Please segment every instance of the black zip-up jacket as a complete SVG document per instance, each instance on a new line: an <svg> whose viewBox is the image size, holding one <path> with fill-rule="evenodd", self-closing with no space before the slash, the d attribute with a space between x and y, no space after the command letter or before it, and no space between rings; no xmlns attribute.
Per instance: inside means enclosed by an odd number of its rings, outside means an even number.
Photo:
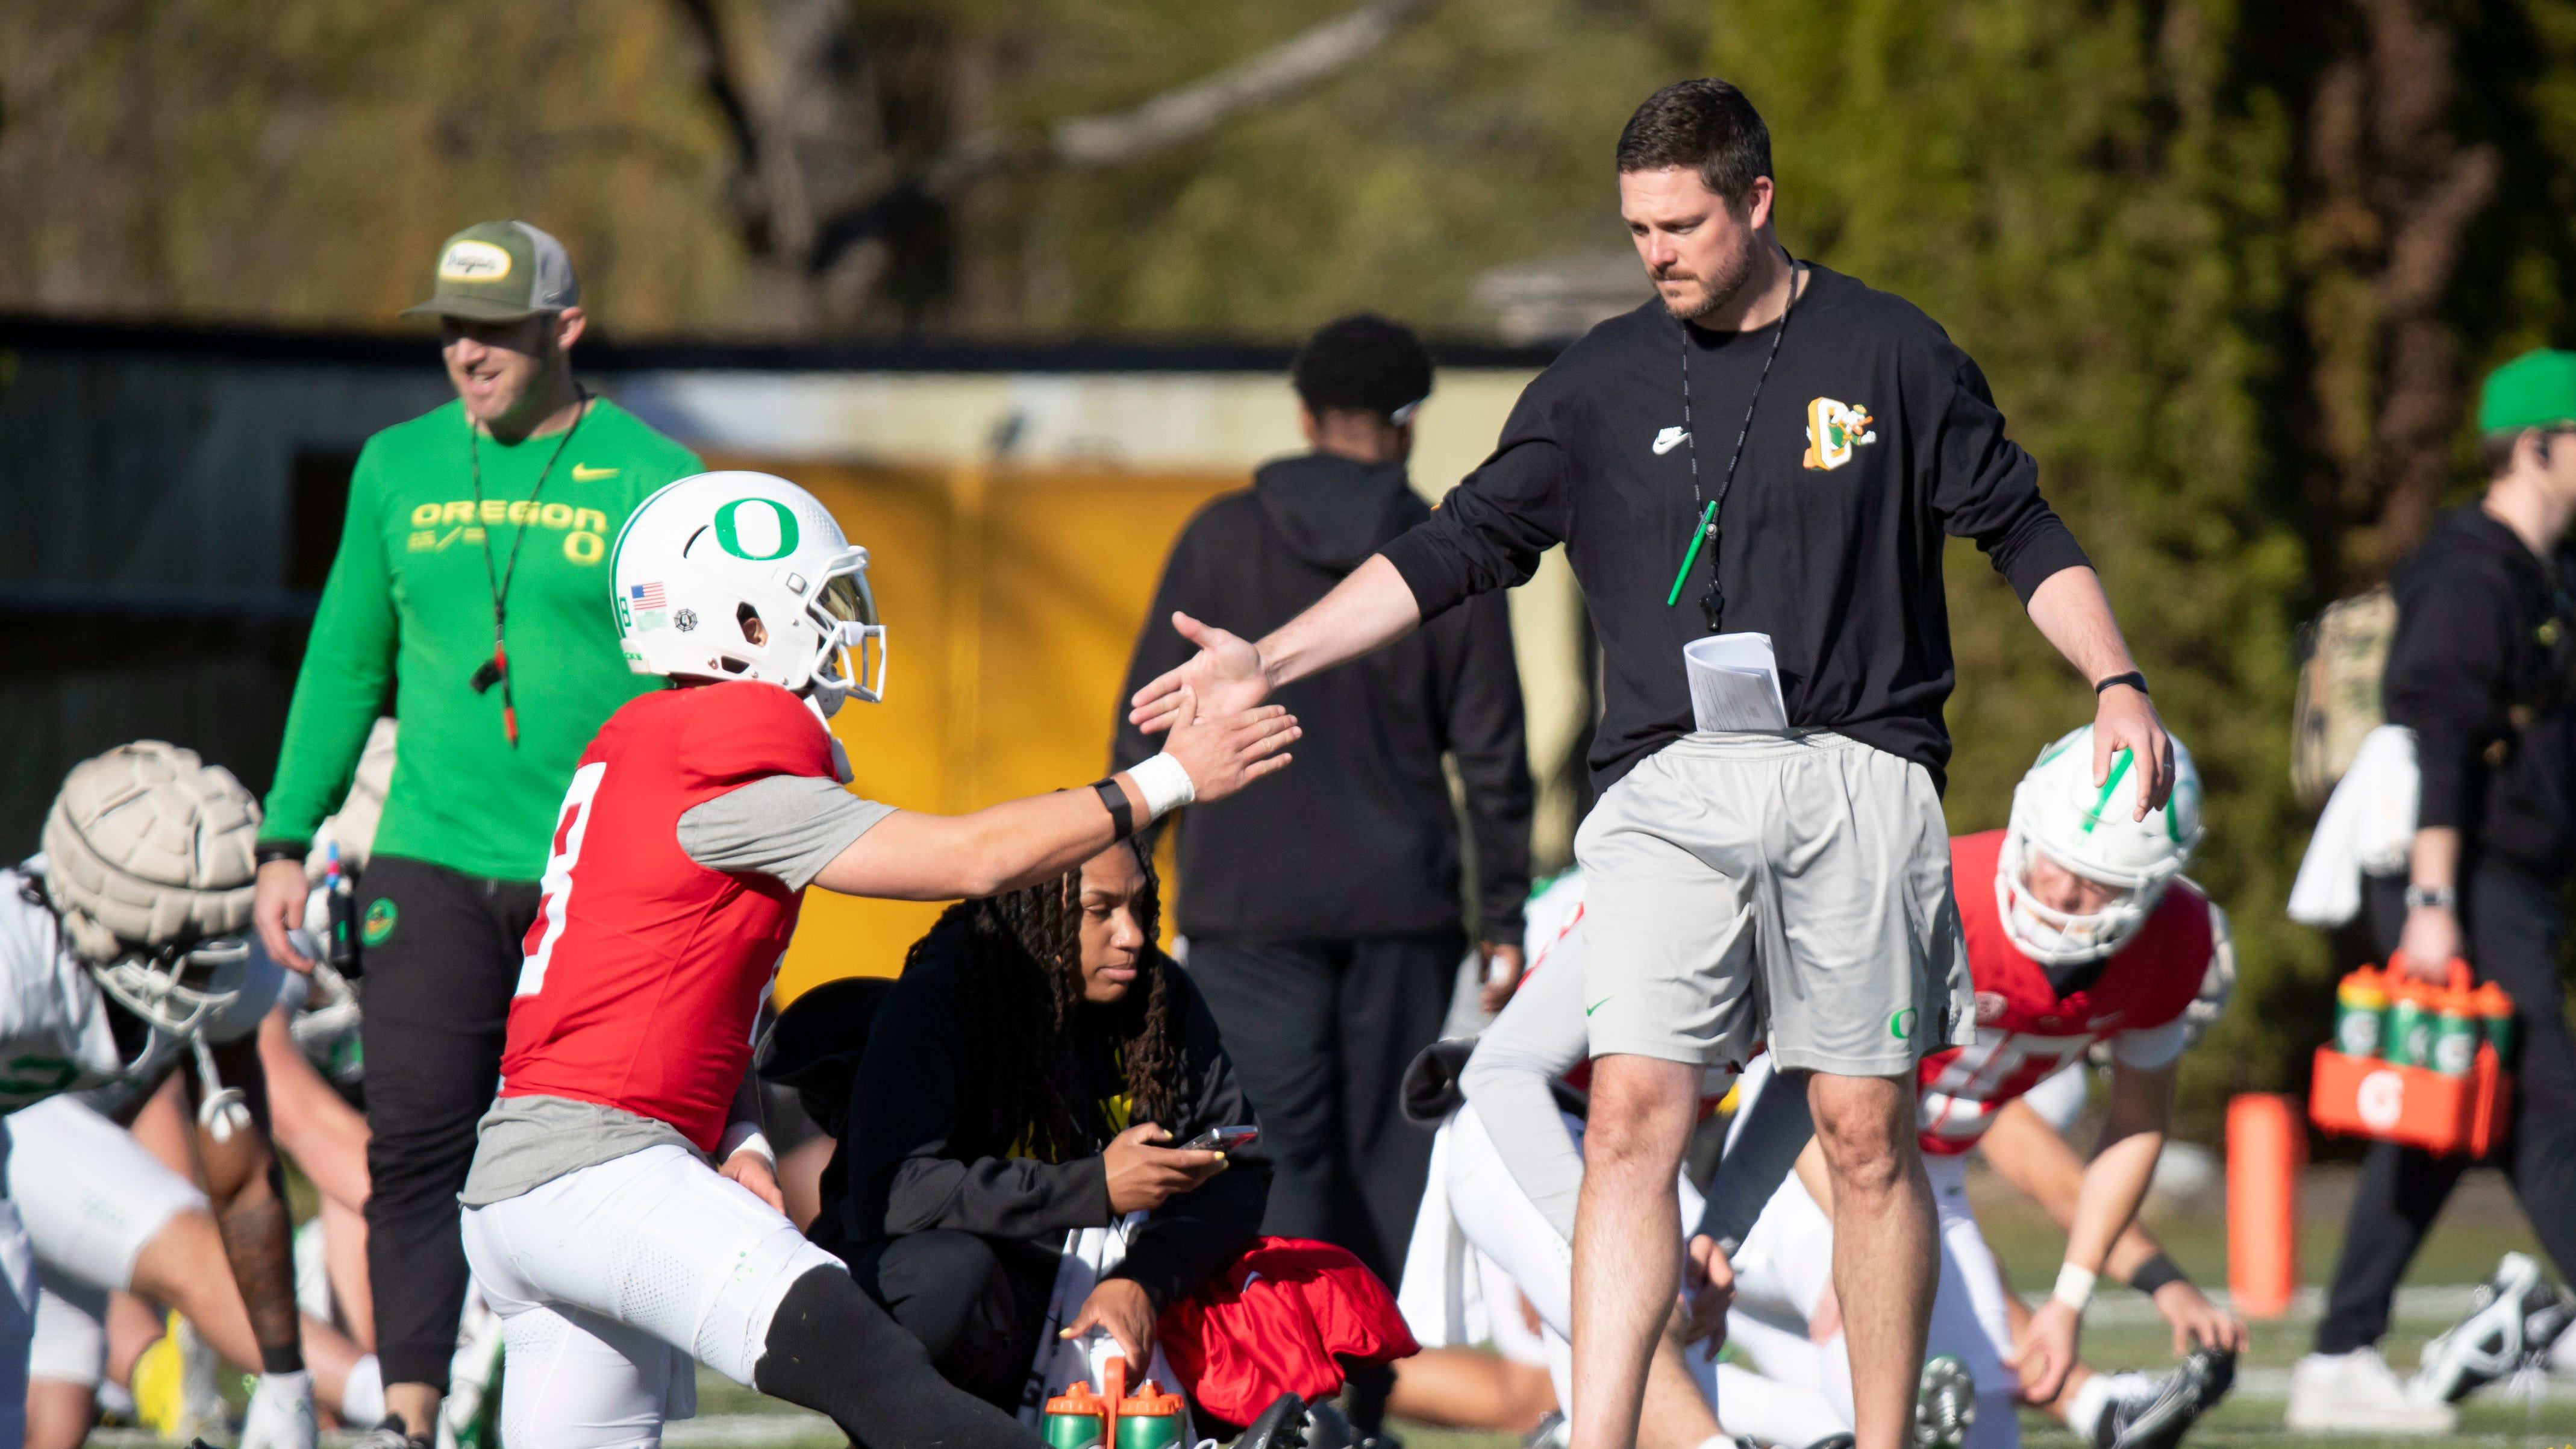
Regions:
<svg viewBox="0 0 2576 1449"><path fill-rule="evenodd" d="M2087 558L2038 490L2036 464L2011 440L1977 365L1911 303L1814 266L1760 395L1724 517L1718 563L1726 604L1724 630L1771 635L1791 725L1828 728L1923 765L1942 783L1950 748L1941 709L1955 682L1941 569L1945 534L1972 537L2025 602L2046 578ZM1719 333L1683 325L1652 302L1592 329L1524 390L1493 453L1428 520L1384 548L1429 619L1472 595L1527 580L1548 545L1566 542L1602 652L1603 711L1589 763L1601 788L1693 726L1681 648L1706 633L1704 551L1673 605L1666 602L1707 500L1714 500L1778 327ZM1683 426L1685 345L1699 484Z"/></svg>
<svg viewBox="0 0 2576 1449"><path fill-rule="evenodd" d="M2415 731L2421 773L2418 827L2457 827L2470 854L2502 857L2550 879L2562 877L2576 861L2576 714L2570 711L2569 677L2576 664L2576 604L2571 604L2569 583L2576 580L2576 552L2562 543L2546 564L2506 525L2473 504L2441 514L2427 539L2402 561L2390 579L2400 615L2382 685L2388 719Z"/></svg>
<svg viewBox="0 0 2576 1449"><path fill-rule="evenodd" d="M1119 1128L1100 1106L1125 1090L1110 1026L1124 1033L1144 1003L1135 995L1113 1007L1078 1006L1075 1027L1083 1049L1079 1063L1091 1100L1075 1105L1074 1118L1091 1133L1091 1154L1058 1163L1013 1154L1014 1144L983 1133L969 1042L979 1016L964 990L968 921L945 919L878 1008L851 1089L846 1135L831 1171L842 1175L838 1201L823 1204L839 1231L816 1233L818 1243L851 1259L874 1240L941 1228L1058 1247L1066 1231L1113 1223L1103 1153ZM1270 1173L1256 1149L1192 1192L1168 1200L1131 1234L1123 1265L1110 1274L1144 1286L1158 1309L1188 1294L1226 1263L1258 1232ZM1185 971L1165 957L1160 963L1178 997L1181 1070L1192 1084L1188 1121L1165 1124L1176 1147L1214 1126L1251 1124L1256 1120L1222 1048L1214 1019Z"/></svg>
<svg viewBox="0 0 2576 1449"><path fill-rule="evenodd" d="M1358 662L1288 685L1275 696L1304 726L1291 770L1218 803L1190 806L1179 825L1177 928L1190 937L1340 940L1450 932L1461 924L1461 842L1441 756L1457 760L1476 857L1480 935L1518 943L1528 882L1532 788L1526 761L1521 693L1504 597L1495 593ZM1175 609L1255 640L1311 606L1372 553L1431 514L1398 464L1375 466L1315 453L1265 464L1250 490L1216 498L1191 520L1174 546L1130 663L1127 695L1196 652L1169 624ZM1124 721L1123 694L1111 768L1126 769L1161 748Z"/></svg>

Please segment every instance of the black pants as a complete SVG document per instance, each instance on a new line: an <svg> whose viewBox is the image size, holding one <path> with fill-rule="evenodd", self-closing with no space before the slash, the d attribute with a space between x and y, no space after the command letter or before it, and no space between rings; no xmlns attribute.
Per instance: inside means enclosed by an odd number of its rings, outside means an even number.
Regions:
<svg viewBox="0 0 2576 1449"><path fill-rule="evenodd" d="M510 1005L540 891L536 884L484 880L411 859L380 855L371 859L358 892L364 960L362 1033L369 1142L368 1258L383 1380L447 1387L467 1281L456 1200L475 1151L477 1122L494 1100Z"/></svg>
<svg viewBox="0 0 2576 1449"><path fill-rule="evenodd" d="M1190 938L1187 967L1218 1022L1225 1048L1262 1127L1261 1149L1275 1167L1262 1229L1267 1234L1325 1240L1349 1250L1394 1289L1427 1178L1431 1136L1401 1115L1400 1088L1406 1066L1437 1037L1450 1002L1464 945L1462 933L1422 937L1286 942Z"/></svg>
<svg viewBox="0 0 2576 1449"><path fill-rule="evenodd" d="M1053 1290L1060 1255L1041 1245L986 1237L960 1231L936 1230L908 1234L866 1245L852 1258L852 1272L859 1285L924 1346L943 1378L1004 1410L1016 1411L1037 1352Z"/></svg>
<svg viewBox="0 0 2576 1449"><path fill-rule="evenodd" d="M2515 999L2518 1040L2511 1137L2499 1149L2500 1161L2539 1240L2565 1277L2576 1276L2576 1042L2570 1039L2556 957L2565 922L2555 889L2514 866L2486 862L2471 872L2460 893L2467 954L2481 980L2494 981ZM2336 1354L2377 1343L2386 1330L2393 1292L2437 1214L2472 1161L2381 1143L2369 1148L2315 1345L2319 1353ZM2402 879L2371 879L2365 899L2371 927L2383 954L2393 949L2403 924Z"/></svg>

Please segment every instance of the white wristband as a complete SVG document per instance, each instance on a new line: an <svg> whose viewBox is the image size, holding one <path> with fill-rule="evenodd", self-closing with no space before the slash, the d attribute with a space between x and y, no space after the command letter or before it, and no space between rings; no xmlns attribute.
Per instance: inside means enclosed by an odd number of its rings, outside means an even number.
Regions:
<svg viewBox="0 0 2576 1449"><path fill-rule="evenodd" d="M2052 1300L2068 1306L2080 1314L2085 1310L2098 1282L2098 1274L2070 1262L2062 1264L2052 1294Z"/></svg>
<svg viewBox="0 0 2576 1449"><path fill-rule="evenodd" d="M722 1137L715 1157L719 1168L738 1152L749 1150L758 1154L774 1168L776 1159L775 1151L759 1127L749 1122L737 1122L730 1125Z"/></svg>
<svg viewBox="0 0 2576 1449"><path fill-rule="evenodd" d="M1195 786L1186 769L1167 752L1155 755L1129 768L1127 772L1145 799L1146 824L1193 802L1196 797Z"/></svg>

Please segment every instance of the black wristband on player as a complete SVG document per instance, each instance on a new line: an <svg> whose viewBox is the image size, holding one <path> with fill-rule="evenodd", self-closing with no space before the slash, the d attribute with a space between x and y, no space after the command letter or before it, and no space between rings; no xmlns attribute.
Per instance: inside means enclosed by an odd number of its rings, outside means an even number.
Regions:
<svg viewBox="0 0 2576 1449"><path fill-rule="evenodd" d="M1112 818L1115 840L1124 841L1134 833L1133 810L1124 790L1112 776L1095 783L1093 787Z"/></svg>
<svg viewBox="0 0 2576 1449"><path fill-rule="evenodd" d="M263 842L255 845L255 863L262 865L279 860L290 860L301 863L309 852L309 847L288 842Z"/></svg>
<svg viewBox="0 0 2576 1449"><path fill-rule="evenodd" d="M2142 673L2134 670L2113 675L2095 682L2093 686L2097 696L2115 686L2124 685L2134 688L2143 694L2149 693L2146 678Z"/></svg>
<svg viewBox="0 0 2576 1449"><path fill-rule="evenodd" d="M2130 1286L2143 1294L2151 1296L2165 1286L2175 1283L2190 1283L2189 1278L2169 1256L2160 1251L2141 1264L2129 1277Z"/></svg>

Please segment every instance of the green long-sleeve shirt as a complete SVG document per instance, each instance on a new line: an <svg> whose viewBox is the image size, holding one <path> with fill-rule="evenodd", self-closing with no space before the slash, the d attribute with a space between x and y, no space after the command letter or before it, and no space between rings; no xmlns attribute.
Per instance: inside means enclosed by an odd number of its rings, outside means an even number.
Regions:
<svg viewBox="0 0 2576 1449"><path fill-rule="evenodd" d="M632 509L659 486L701 470L699 459L610 401L594 400L532 504L530 495L563 435L532 436L512 446L479 437L482 504L476 505L463 405L455 402L374 435L356 462L344 530L301 668L260 839L301 844L343 799L373 720L391 703L400 726L395 768L374 849L494 880L535 881L541 874L562 795L584 749L611 712L660 681L628 670L609 599L608 549ZM520 734L515 748L505 736L500 688L475 693L470 680L493 653L493 603L484 554L488 529L493 578L508 569L513 539L527 533L507 595L506 641Z"/></svg>

